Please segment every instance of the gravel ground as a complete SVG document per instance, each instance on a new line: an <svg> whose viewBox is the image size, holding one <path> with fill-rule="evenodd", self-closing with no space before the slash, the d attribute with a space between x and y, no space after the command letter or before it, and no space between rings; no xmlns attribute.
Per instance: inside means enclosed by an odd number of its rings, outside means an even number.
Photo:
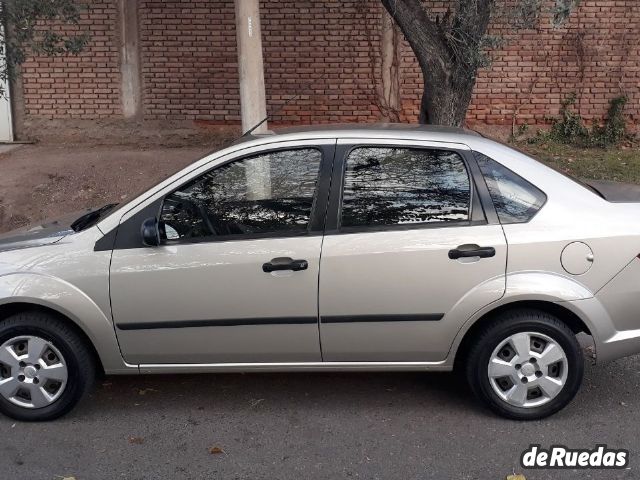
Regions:
<svg viewBox="0 0 640 480"><path fill-rule="evenodd" d="M212 148L204 147L164 148L149 146L68 146L58 145L36 146L26 145L5 153L0 153L0 232L23 226L36 221L87 208L120 201L148 186L152 185L202 156Z"/></svg>

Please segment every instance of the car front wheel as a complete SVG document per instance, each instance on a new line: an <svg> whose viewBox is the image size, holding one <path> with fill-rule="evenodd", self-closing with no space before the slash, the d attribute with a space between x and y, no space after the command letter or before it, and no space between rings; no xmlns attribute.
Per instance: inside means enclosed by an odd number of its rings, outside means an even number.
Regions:
<svg viewBox="0 0 640 480"><path fill-rule="evenodd" d="M531 420L543 418L553 414L563 408L573 399L581 384L584 365L582 350L573 332L556 317L545 312L532 310L515 310L502 314L484 329L468 354L466 367L467 379L473 392L495 412L504 417L521 420Z"/></svg>
<svg viewBox="0 0 640 480"><path fill-rule="evenodd" d="M90 350L77 332L54 316L40 311L22 312L0 321L0 412L17 420L30 421L38 421L51 420L62 416L74 407L91 386L95 377L95 363Z"/></svg>

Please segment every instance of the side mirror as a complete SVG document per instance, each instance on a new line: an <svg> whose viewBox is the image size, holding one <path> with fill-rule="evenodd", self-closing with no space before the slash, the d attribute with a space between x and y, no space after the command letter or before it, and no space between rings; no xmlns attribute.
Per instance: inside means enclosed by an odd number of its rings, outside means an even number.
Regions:
<svg viewBox="0 0 640 480"><path fill-rule="evenodd" d="M142 225L141 230L142 240L144 245L152 247L159 246L161 242L158 221L156 217L152 217L145 220Z"/></svg>

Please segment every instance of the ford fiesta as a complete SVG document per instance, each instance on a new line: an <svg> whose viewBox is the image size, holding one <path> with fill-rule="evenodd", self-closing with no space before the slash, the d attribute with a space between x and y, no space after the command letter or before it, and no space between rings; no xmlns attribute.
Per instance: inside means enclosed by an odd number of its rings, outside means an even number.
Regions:
<svg viewBox="0 0 640 480"><path fill-rule="evenodd" d="M463 371L474 393L498 414L515 419L536 419L555 413L569 403L579 388L583 374L583 354L575 335L583 331L593 337L599 362L640 352L640 195L634 187L614 184L583 185L508 147L463 130L406 126L371 126L299 130L248 138L197 162L126 203L106 207L0 237L0 412L20 420L49 420L68 412L86 393L98 371L108 374L255 371L401 370Z"/></svg>

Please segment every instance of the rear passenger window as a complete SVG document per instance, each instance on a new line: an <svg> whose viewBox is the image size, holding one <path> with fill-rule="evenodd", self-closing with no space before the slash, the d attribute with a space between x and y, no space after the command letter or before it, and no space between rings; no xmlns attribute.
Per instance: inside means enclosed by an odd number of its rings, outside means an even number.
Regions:
<svg viewBox="0 0 640 480"><path fill-rule="evenodd" d="M536 187L489 157L479 152L473 152L483 174L498 215L500 222L504 224L513 223L525 223L533 218L546 202L546 195Z"/></svg>
<svg viewBox="0 0 640 480"><path fill-rule="evenodd" d="M352 150L347 159L343 193L341 227L383 226L430 223L464 222L469 220L471 192L470 181L463 159L455 152L439 150L365 147Z"/></svg>

